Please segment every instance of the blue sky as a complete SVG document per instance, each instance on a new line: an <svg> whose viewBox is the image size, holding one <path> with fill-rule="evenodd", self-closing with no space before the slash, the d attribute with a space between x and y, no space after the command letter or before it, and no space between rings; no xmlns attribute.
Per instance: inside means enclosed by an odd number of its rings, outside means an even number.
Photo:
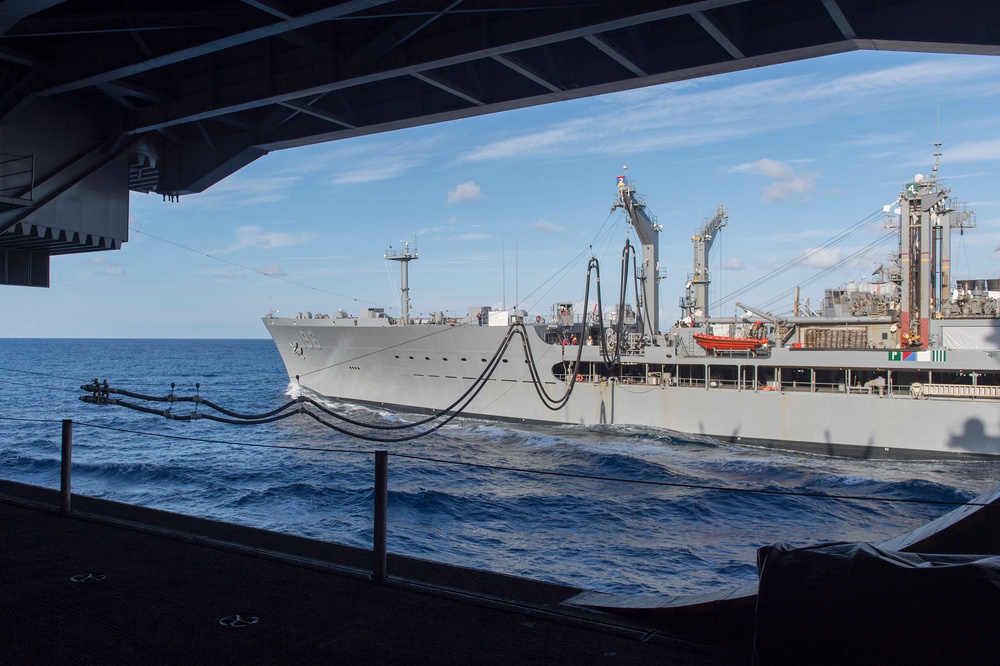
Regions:
<svg viewBox="0 0 1000 666"><path fill-rule="evenodd" d="M398 265L382 260L386 248L414 238L421 258L410 265L411 304L414 313L466 312L468 305L513 306L516 296L530 313L546 315L555 300L582 301L586 261L594 253L601 262L606 302L613 301L625 226L609 212L623 164L663 229L661 236L661 325L667 327L680 315L676 305L691 267L691 237L720 203L729 210L729 225L717 238L711 259L713 301L721 299L874 214L874 223L845 239L843 246L818 251L794 271L740 294L739 301L781 313L792 308L786 289L802 283L802 297L818 301L825 289L868 276L893 248L891 243L865 249L887 234L881 211L916 173L930 173L936 139L943 143L942 174L955 196L976 211L979 227L953 239L953 273L958 278L1000 277L1000 62L991 57L863 52L835 56L272 153L204 192L169 204L156 195L131 195L130 238L121 251L52 258L50 289L7 287L1 292L8 313L0 337L115 337L248 338L267 336L259 318L272 307L281 315L381 307L398 314ZM712 314L731 315L736 311L731 298Z"/></svg>

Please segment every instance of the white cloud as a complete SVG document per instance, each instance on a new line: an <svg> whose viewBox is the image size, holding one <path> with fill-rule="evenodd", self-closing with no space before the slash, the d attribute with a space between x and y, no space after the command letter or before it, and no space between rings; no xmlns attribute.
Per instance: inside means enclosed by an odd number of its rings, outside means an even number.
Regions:
<svg viewBox="0 0 1000 666"><path fill-rule="evenodd" d="M763 158L751 163L746 163L732 167L728 170L733 173L746 173L763 176L773 181L764 188L761 200L762 204L786 200L795 195L810 195L815 189L817 174L804 170L797 171L791 164L767 158Z"/></svg>
<svg viewBox="0 0 1000 666"><path fill-rule="evenodd" d="M713 144L717 144L774 131L821 123L832 119L861 116L884 108L899 90L926 86L927 81L949 81L949 90L958 98L975 100L1000 92L1000 61L988 59L938 58L905 65L889 67L831 78L827 71L725 86L727 74L717 78L723 85L682 87L674 84L646 89L640 93L614 94L590 102L590 112L577 113L575 118L520 135L514 135L473 148L457 159L461 163L514 159L599 155L615 156Z"/></svg>
<svg viewBox="0 0 1000 666"><path fill-rule="evenodd" d="M88 264L103 267L94 271L94 275L112 277L116 277L126 275L125 269L115 262L106 257L94 257L87 260Z"/></svg>
<svg viewBox="0 0 1000 666"><path fill-rule="evenodd" d="M448 190L448 203L455 203L476 200L483 197L480 186L473 181L468 181L459 184Z"/></svg>
<svg viewBox="0 0 1000 666"><path fill-rule="evenodd" d="M438 153L439 136L431 136L418 139L403 139L407 135L405 130L386 134L381 140L371 137L355 142L349 139L311 148L307 157L302 160L299 171L310 174L317 173L333 174L329 181L332 185L351 185L384 181L400 177L422 167Z"/></svg>
<svg viewBox="0 0 1000 666"><path fill-rule="evenodd" d="M236 229L236 242L221 249L225 251L234 251L246 249L269 249L302 245L312 240L313 234L306 232L266 232L259 225L241 226Z"/></svg>
<svg viewBox="0 0 1000 666"><path fill-rule="evenodd" d="M735 271L741 271L746 269L746 266L742 258L738 257L735 257L730 259L723 263L722 267L724 270Z"/></svg>
<svg viewBox="0 0 1000 666"><path fill-rule="evenodd" d="M540 219L530 225L532 227L544 230L557 232L565 230L565 227L558 225L543 219Z"/></svg>
<svg viewBox="0 0 1000 666"><path fill-rule="evenodd" d="M259 271L268 275L273 276L286 276L287 272L278 264L268 264L260 267Z"/></svg>
<svg viewBox="0 0 1000 666"><path fill-rule="evenodd" d="M844 250L839 248L810 248L804 254L808 255L803 265L812 268L817 268L822 269L829 268L838 264L843 260L844 254Z"/></svg>
<svg viewBox="0 0 1000 666"><path fill-rule="evenodd" d="M342 171L334 176L330 183L337 185L349 185L384 181L399 177L423 164L422 160L412 157L385 155L381 155L377 158L363 159L353 163Z"/></svg>
<svg viewBox="0 0 1000 666"><path fill-rule="evenodd" d="M176 205L215 209L228 207L253 205L284 200L288 197L288 191L302 180L297 176L273 176L253 178L237 172L201 193L183 196Z"/></svg>
<svg viewBox="0 0 1000 666"><path fill-rule="evenodd" d="M463 233L452 238L455 240L471 241L476 240L484 240L490 238L489 234L479 233Z"/></svg>
<svg viewBox="0 0 1000 666"><path fill-rule="evenodd" d="M1000 160L1000 139L994 139L992 140L980 141L963 143L948 147L944 158L950 163L957 162Z"/></svg>

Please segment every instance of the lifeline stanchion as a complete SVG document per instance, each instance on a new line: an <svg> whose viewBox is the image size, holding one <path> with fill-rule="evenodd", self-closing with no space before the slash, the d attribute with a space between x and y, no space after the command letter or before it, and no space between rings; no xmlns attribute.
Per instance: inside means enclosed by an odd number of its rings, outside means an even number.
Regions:
<svg viewBox="0 0 1000 666"><path fill-rule="evenodd" d="M60 510L64 513L69 513L71 509L71 469L72 447L72 427L73 423L71 419L62 419L62 445L61 468L61 495Z"/></svg>
<svg viewBox="0 0 1000 666"><path fill-rule="evenodd" d="M387 469L388 451L381 450L375 452L374 527L373 556L373 580L378 581L385 580L387 576L386 569L387 481Z"/></svg>

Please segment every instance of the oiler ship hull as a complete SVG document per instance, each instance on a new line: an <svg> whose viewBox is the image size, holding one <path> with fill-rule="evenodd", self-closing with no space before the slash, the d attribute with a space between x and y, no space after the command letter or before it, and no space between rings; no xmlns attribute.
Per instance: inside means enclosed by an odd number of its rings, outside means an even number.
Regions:
<svg viewBox="0 0 1000 666"><path fill-rule="evenodd" d="M935 458L1000 456L1000 393L992 386L956 386L915 380L972 371L999 372L1000 360L981 350L957 350L939 355L870 350L775 349L766 357L678 357L676 347L648 346L640 356L624 357L618 367L604 365L598 347L546 343L544 324L525 328L540 382L533 381L520 338L515 337L477 395L462 409L464 417L572 425L627 425L653 428L743 444L864 458ZM372 326L361 319L264 318L293 383L328 398L426 414L445 410L475 385L507 334L507 327L472 323ZM555 399L564 394L574 378L570 400L560 409L550 410L538 396L539 387ZM566 369L576 367L578 374L566 377ZM579 350L582 363L574 365Z"/></svg>

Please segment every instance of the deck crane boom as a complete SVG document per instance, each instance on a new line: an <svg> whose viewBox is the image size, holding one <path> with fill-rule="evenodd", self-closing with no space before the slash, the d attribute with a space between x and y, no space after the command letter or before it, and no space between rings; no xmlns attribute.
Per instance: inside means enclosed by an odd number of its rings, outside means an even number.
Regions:
<svg viewBox="0 0 1000 666"><path fill-rule="evenodd" d="M654 344L659 333L659 312L658 293L659 271L658 248L658 235L662 228L648 212L644 198L636 192L633 186L625 176L618 176L618 201L611 209L621 208L628 214L630 223L635 230L642 245L642 262L638 277L642 286L641 302L642 318L641 324L643 339Z"/></svg>
<svg viewBox="0 0 1000 666"><path fill-rule="evenodd" d="M698 234L692 237L694 258L693 263L693 272L686 284L685 299L682 305L685 317L696 319L702 319L709 316L709 300L708 287L710 283L708 264L708 257L713 243L719 231L728 224L728 213L723 205L719 205L714 215L705 220Z"/></svg>

